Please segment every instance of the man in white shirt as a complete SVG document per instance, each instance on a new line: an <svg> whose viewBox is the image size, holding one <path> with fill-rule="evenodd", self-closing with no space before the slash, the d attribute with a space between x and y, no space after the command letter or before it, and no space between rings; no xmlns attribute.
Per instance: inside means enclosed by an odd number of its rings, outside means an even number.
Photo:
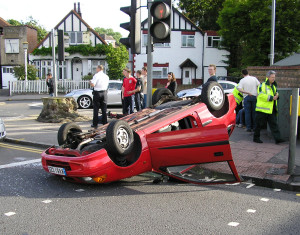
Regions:
<svg viewBox="0 0 300 235"><path fill-rule="evenodd" d="M243 92L244 100L245 118L246 130L247 132L251 132L255 127L256 126L255 121L255 111L256 105L257 89L260 84L260 83L256 77L250 76L249 76L248 72L245 68L242 72L244 78L240 80L239 84L238 89L242 94Z"/></svg>
<svg viewBox="0 0 300 235"><path fill-rule="evenodd" d="M98 124L98 116L99 108L101 108L102 114L102 123L103 125L107 123L107 91L109 83L109 78L103 71L103 67L102 65L98 65L96 69L97 73L94 75L92 80L90 81L90 85L94 88L93 95L93 123L91 127L97 128Z"/></svg>

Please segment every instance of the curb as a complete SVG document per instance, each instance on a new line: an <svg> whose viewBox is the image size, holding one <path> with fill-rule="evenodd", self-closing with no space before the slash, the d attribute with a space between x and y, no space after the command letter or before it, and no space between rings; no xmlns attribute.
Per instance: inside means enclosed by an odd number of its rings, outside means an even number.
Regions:
<svg viewBox="0 0 300 235"><path fill-rule="evenodd" d="M7 137L2 140L5 142L17 144L28 146L36 147L46 149L54 145L51 145L44 143L33 142L22 140L15 139L11 138L7 138Z"/></svg>
<svg viewBox="0 0 300 235"><path fill-rule="evenodd" d="M276 188L288 191L293 191L300 192L300 185L292 183L292 176L290 176L289 180L286 182L279 181L275 181L270 179L264 179L253 177L246 176L242 176L244 180L251 180L253 184L257 185L255 186L260 186L274 189L275 188Z"/></svg>

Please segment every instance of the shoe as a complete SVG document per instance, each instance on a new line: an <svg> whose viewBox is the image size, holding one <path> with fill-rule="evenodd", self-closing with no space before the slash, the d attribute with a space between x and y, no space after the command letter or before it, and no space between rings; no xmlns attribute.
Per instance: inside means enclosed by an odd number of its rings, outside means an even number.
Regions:
<svg viewBox="0 0 300 235"><path fill-rule="evenodd" d="M259 143L263 143L263 141L259 139L253 139L253 142Z"/></svg>
<svg viewBox="0 0 300 235"><path fill-rule="evenodd" d="M246 129L246 132L252 132L252 130L250 129Z"/></svg>
<svg viewBox="0 0 300 235"><path fill-rule="evenodd" d="M99 126L95 125L92 124L91 127L93 128L97 128Z"/></svg>
<svg viewBox="0 0 300 235"><path fill-rule="evenodd" d="M281 139L277 139L279 140L275 140L275 144L279 144L285 142L285 140Z"/></svg>
<svg viewBox="0 0 300 235"><path fill-rule="evenodd" d="M238 124L237 127L242 128L243 125L242 124Z"/></svg>

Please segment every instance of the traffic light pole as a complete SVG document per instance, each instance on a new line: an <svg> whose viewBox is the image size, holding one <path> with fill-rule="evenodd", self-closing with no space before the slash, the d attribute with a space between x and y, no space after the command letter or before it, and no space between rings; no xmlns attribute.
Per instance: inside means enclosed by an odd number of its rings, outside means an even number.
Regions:
<svg viewBox="0 0 300 235"><path fill-rule="evenodd" d="M53 65L53 79L54 85L53 83L54 87L54 97L57 97L57 83L56 70L56 66L55 51L55 29L52 29L52 49Z"/></svg>
<svg viewBox="0 0 300 235"><path fill-rule="evenodd" d="M153 64L152 45L152 37L150 33L150 27L152 24L152 18L150 10L152 3L153 3L152 0L148 0L147 4L148 8L148 24L147 43L147 107L150 107L152 104L152 82L152 70Z"/></svg>

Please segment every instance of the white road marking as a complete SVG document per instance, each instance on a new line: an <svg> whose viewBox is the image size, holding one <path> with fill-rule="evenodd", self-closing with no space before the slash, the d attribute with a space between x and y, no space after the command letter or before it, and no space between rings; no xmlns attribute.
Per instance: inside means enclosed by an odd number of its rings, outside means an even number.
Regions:
<svg viewBox="0 0 300 235"><path fill-rule="evenodd" d="M252 187L256 185L255 184L249 183L246 184L250 184L246 187L247 189Z"/></svg>
<svg viewBox="0 0 300 235"><path fill-rule="evenodd" d="M4 214L7 216L11 216L17 214L14 212L8 212Z"/></svg>
<svg viewBox="0 0 300 235"><path fill-rule="evenodd" d="M239 183L234 183L230 184L230 183L225 184L225 185L229 185L234 186L241 184L238 182Z"/></svg>
<svg viewBox="0 0 300 235"><path fill-rule="evenodd" d="M255 213L257 211L253 209L248 209L247 212L250 213Z"/></svg>
<svg viewBox="0 0 300 235"><path fill-rule="evenodd" d="M239 225L239 223L237 222L231 222L227 224L230 226L231 226L235 227Z"/></svg>
<svg viewBox="0 0 300 235"><path fill-rule="evenodd" d="M43 203L47 204L52 202L52 200L46 200L42 201Z"/></svg>
<svg viewBox="0 0 300 235"><path fill-rule="evenodd" d="M41 162L41 159L35 159L33 160L23 161L21 162L13 163L2 165L0 165L0 169L2 169L14 167L19 166L30 164L37 163L37 162Z"/></svg>
<svg viewBox="0 0 300 235"><path fill-rule="evenodd" d="M42 106L44 104L41 102L37 103L34 103L27 105L33 107L38 106Z"/></svg>
<svg viewBox="0 0 300 235"><path fill-rule="evenodd" d="M86 190L83 189L78 189L74 191L78 192L82 192Z"/></svg>
<svg viewBox="0 0 300 235"><path fill-rule="evenodd" d="M269 200L268 198L262 198L259 200L266 202L270 201Z"/></svg>
<svg viewBox="0 0 300 235"><path fill-rule="evenodd" d="M281 191L281 189L273 189L273 191L277 192Z"/></svg>

